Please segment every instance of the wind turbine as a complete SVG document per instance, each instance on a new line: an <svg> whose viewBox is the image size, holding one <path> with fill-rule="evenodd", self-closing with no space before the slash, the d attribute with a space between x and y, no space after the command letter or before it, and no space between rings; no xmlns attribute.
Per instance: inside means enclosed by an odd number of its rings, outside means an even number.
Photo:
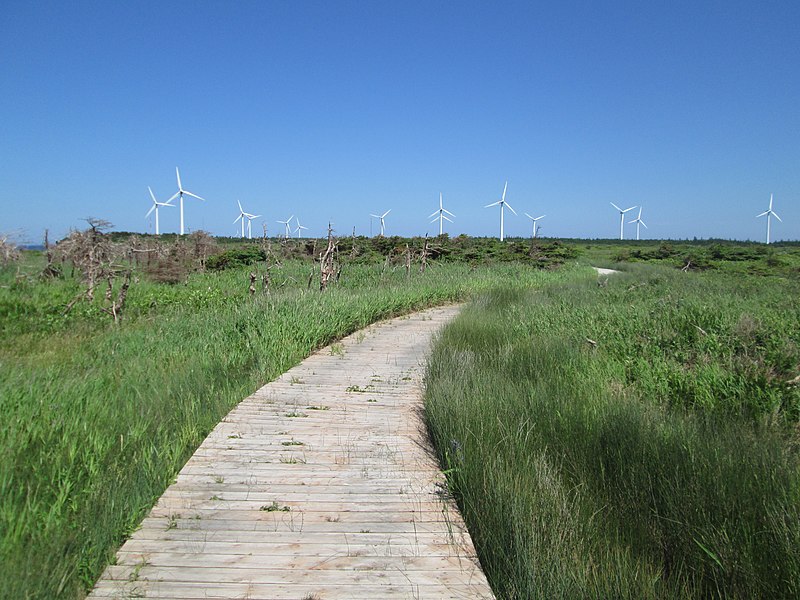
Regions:
<svg viewBox="0 0 800 600"><path fill-rule="evenodd" d="M647 226L641 218L642 211L642 207L640 205L638 216L637 218L629 222L629 224L636 223L637 227L636 228L636 236L637 242L640 238L640 224L647 228Z"/></svg>
<svg viewBox="0 0 800 600"><path fill-rule="evenodd" d="M247 213L246 212L244 216L248 219L247 229L248 231L248 239L252 239L252 233L251 228L252 224L252 220L256 219L261 217L261 215L254 215Z"/></svg>
<svg viewBox="0 0 800 600"><path fill-rule="evenodd" d="M620 240L624 240L624 230L623 232L624 224L624 214L627 212L636 208L636 205L623 210L612 202L610 204L617 210L620 212Z"/></svg>
<svg viewBox="0 0 800 600"><path fill-rule="evenodd" d="M240 213L238 217L234 220L233 225L238 221L241 221L241 237L243 238L245 237L244 226L244 220L247 214L243 209L241 204L239 200L237 200L237 205L238 203Z"/></svg>
<svg viewBox="0 0 800 600"><path fill-rule="evenodd" d="M165 202L158 202L155 197L150 187L148 185L148 189L153 202L153 205L144 217L147 218L155 210L155 235L159 235L159 225L158 206L166 206L175 207L169 201Z"/></svg>
<svg viewBox="0 0 800 600"><path fill-rule="evenodd" d="M493 207L491 206L499 205L501 210L500 225L500 242L504 241L504 208L507 207L511 210L513 214L517 214L513 208L509 204L505 202L505 199L507 187L507 182L506 180L501 200L496 202L485 206L484 208Z"/></svg>
<svg viewBox="0 0 800 600"><path fill-rule="evenodd" d="M380 234L382 238L384 235L385 228L385 224L384 220L386 216L390 211L391 213L391 209L390 209L381 215L370 214L371 217L378 218L380 221L380 227L381 231Z"/></svg>
<svg viewBox="0 0 800 600"><path fill-rule="evenodd" d="M297 235L297 238L300 239L301 235L301 230L307 230L308 228L300 224L299 218L295 218L297 225L296 231Z"/></svg>
<svg viewBox="0 0 800 600"><path fill-rule="evenodd" d="M773 194L771 194L770 197L769 207L768 210L756 216L756 218L767 216L766 239L766 244L770 244L770 220L773 215L776 218L782 223L782 219L772 210L773 202Z"/></svg>
<svg viewBox="0 0 800 600"><path fill-rule="evenodd" d="M534 218L530 214L526 213L524 213L532 222L532 238L536 240L537 234L537 221L544 218L547 215L542 215L538 217Z"/></svg>
<svg viewBox="0 0 800 600"><path fill-rule="evenodd" d="M294 218L294 214L287 219L288 220L282 221L278 220L277 222L285 225L285 237L287 240L290 236L291 231L290 224L291 220Z"/></svg>
<svg viewBox="0 0 800 600"><path fill-rule="evenodd" d="M429 223L433 223L438 220L439 222L439 236L443 235L443 221L446 220L452 223L453 221L447 217L445 213L449 214L450 216L455 217L455 215L449 211L443 208L442 194L440 191L440 205L439 209L431 214L428 218L436 217Z"/></svg>
<svg viewBox="0 0 800 600"><path fill-rule="evenodd" d="M174 198L180 198L180 235L184 235L184 219L183 198L184 194L203 201L205 199L182 188L178 167L176 167L176 172L178 187L178 192L170 198L167 202L171 202Z"/></svg>

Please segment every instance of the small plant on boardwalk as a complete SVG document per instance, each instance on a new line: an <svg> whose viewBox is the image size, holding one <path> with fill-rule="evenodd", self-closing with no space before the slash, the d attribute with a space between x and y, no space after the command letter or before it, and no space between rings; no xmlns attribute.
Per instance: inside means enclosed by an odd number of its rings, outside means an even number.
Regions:
<svg viewBox="0 0 800 600"><path fill-rule="evenodd" d="M266 512L290 512L292 507L285 505L281 505L276 501L274 501L270 504L266 505L262 505L259 510Z"/></svg>

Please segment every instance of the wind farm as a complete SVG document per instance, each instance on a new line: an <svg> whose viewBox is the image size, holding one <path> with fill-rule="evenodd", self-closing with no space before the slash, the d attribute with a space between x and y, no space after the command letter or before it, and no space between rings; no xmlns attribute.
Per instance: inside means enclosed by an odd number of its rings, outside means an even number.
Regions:
<svg viewBox="0 0 800 600"><path fill-rule="evenodd" d="M155 234L159 236L163 228L159 216L159 207L173 207L172 201L178 198L180 209L179 231L181 236L187 233L183 216L183 195L202 200L204 199L182 187L179 171L176 167L177 192L165 202L158 202L150 187L148 189L153 204L146 214L146 219L153 213L155 224ZM623 209L614 202L609 202L619 215L619 226L618 239L624 242L625 236L626 215L638 208L638 213L634 219L627 221L627 225L635 225L635 239L640 242L642 233L641 228L650 229L642 218L643 206L635 205ZM500 225L498 238L502 243L508 237L505 210L507 209L516 216L516 211L507 201L508 181L505 181L500 199L484 206L482 208L500 207ZM443 192L439 192L439 208L427 216L429 224L438 224L438 236L445 235L445 223L455 224L455 214L444 207ZM262 216L245 211L240 201L236 200L239 212L233 223L240 225L240 239L252 239L252 221ZM293 214L284 220L275 220L278 224L283 225L283 238L302 237L304 232L309 230L308 226L300 224L299 219ZM767 210L756 215L756 219L765 217L766 230L765 243L769 245L772 241L772 225L771 221L773 217L782 223L782 219L773 209L774 194L770 194L769 204ZM370 232L373 219L378 221L378 236L386 237L386 218L393 209L389 209L381 214L370 213ZM533 216L525 211L524 215L531 221L530 238L534 240L541 237L539 223L546 215ZM560 235L554 228L549 238L571 238L566 232ZM459 206L462 212L477 208L474 204L470 205L462 202ZM570 208L559 202L555 202L554 207L563 211ZM602 235L592 239L603 239ZM352 225L357 228L357 222Z"/></svg>

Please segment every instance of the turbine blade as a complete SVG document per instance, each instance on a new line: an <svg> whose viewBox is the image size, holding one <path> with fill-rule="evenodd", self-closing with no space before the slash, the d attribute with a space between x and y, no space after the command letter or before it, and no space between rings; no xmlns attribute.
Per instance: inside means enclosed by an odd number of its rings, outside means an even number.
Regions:
<svg viewBox="0 0 800 600"><path fill-rule="evenodd" d="M772 212L772 216L773 216L781 222L782 222L782 219L776 214L778 213Z"/></svg>
<svg viewBox="0 0 800 600"><path fill-rule="evenodd" d="M534 219L534 221L537 221L546 217L546 215L542 215Z"/></svg>
<svg viewBox="0 0 800 600"><path fill-rule="evenodd" d="M178 186L179 190L182 190L182 186L178 168L176 165L176 173Z"/></svg>
<svg viewBox="0 0 800 600"><path fill-rule="evenodd" d="M175 194L166 201L168 203L177 198L180 196L180 192L179 192Z"/></svg>
<svg viewBox="0 0 800 600"><path fill-rule="evenodd" d="M621 212L625 213L638 207L634 206L631 206L633 207L630 207L621 211Z"/></svg>
<svg viewBox="0 0 800 600"><path fill-rule="evenodd" d="M617 210L621 212L623 212L622 209L612 202L609 203Z"/></svg>
<svg viewBox="0 0 800 600"><path fill-rule="evenodd" d="M185 190L183 190L184 194L188 195L200 200L205 200L205 199L197 195Z"/></svg>
<svg viewBox="0 0 800 600"><path fill-rule="evenodd" d="M502 197L503 202L505 199L507 188L507 182L506 180L504 187L504 188L503 192Z"/></svg>
<svg viewBox="0 0 800 600"><path fill-rule="evenodd" d="M430 223L434 223L438 221L439 219L438 215L436 218L435 218L428 222Z"/></svg>
<svg viewBox="0 0 800 600"><path fill-rule="evenodd" d="M529 219L534 220L534 219L531 215L526 212L524 213Z"/></svg>
<svg viewBox="0 0 800 600"><path fill-rule="evenodd" d="M770 214L771 211L768 210L768 211L763 212L757 215L756 214L756 219L757 218Z"/></svg>
<svg viewBox="0 0 800 600"><path fill-rule="evenodd" d="M453 223L453 221L445 215L442 215L442 218L447 221Z"/></svg>
<svg viewBox="0 0 800 600"><path fill-rule="evenodd" d="M156 204L153 204L148 212L146 213L145 218L146 218L155 210L156 206Z"/></svg>
<svg viewBox="0 0 800 600"><path fill-rule="evenodd" d="M431 218L435 216L433 215L437 215L441 212L438 210L433 212L428 218Z"/></svg>
<svg viewBox="0 0 800 600"><path fill-rule="evenodd" d="M640 220L640 223L646 228L648 228L646 224L644 223L645 222Z"/></svg>
<svg viewBox="0 0 800 600"><path fill-rule="evenodd" d="M505 205L513 214L517 215L516 211L511 207L511 205L506 202L505 201Z"/></svg>
<svg viewBox="0 0 800 600"><path fill-rule="evenodd" d="M239 207L240 211L241 212L243 213L244 212L241 204L239 200L237 198L237 203Z"/></svg>
<svg viewBox="0 0 800 600"><path fill-rule="evenodd" d="M451 216L455 217L457 215L455 215L451 212L445 209L442 209L444 213L446 213L450 215Z"/></svg>
<svg viewBox="0 0 800 600"><path fill-rule="evenodd" d="M391 212L391 209L388 210L380 217L383 218Z"/></svg>
<svg viewBox="0 0 800 600"><path fill-rule="evenodd" d="M370 216L376 218L380 219L382 217L378 216L380 215L370 214Z"/></svg>
<svg viewBox="0 0 800 600"><path fill-rule="evenodd" d="M243 218L243 216L245 215L241 214L234 220L233 224L236 224L239 220Z"/></svg>
<svg viewBox="0 0 800 600"><path fill-rule="evenodd" d="M773 204L773 195L771 192L770 199L769 208L771 211Z"/></svg>
<svg viewBox="0 0 800 600"><path fill-rule="evenodd" d="M148 188L151 197L154 203L158 202L157 201L149 185Z"/></svg>
<svg viewBox="0 0 800 600"><path fill-rule="evenodd" d="M502 202L501 201L497 201L497 202L484 206L484 208L492 207L493 206L498 205Z"/></svg>

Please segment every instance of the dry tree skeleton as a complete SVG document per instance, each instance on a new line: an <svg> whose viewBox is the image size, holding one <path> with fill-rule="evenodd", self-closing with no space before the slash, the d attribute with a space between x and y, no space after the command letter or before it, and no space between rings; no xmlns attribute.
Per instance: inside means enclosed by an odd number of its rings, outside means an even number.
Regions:
<svg viewBox="0 0 800 600"><path fill-rule="evenodd" d="M337 253L337 240L333 237L331 224L329 222L328 229L328 242L326 250L320 254L320 291L324 291L333 277L338 275L339 270L334 257Z"/></svg>

